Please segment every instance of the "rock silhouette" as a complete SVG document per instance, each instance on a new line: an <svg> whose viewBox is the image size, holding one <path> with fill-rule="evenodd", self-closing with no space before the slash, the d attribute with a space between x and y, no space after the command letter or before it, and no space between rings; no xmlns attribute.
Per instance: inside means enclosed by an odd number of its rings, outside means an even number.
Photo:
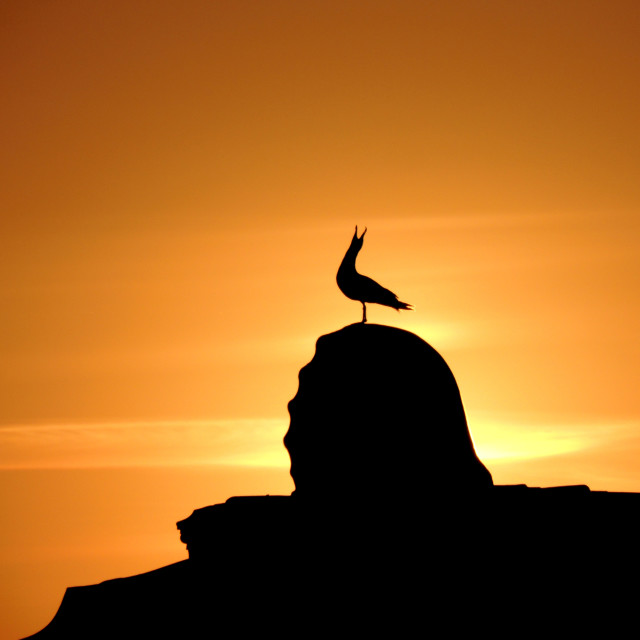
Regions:
<svg viewBox="0 0 640 640"><path fill-rule="evenodd" d="M441 635L477 634L485 627L499 634L520 637L536 631L552 637L594 631L602 620L609 638L625 618L626 575L636 576L639 562L636 538L640 509L640 494L595 492L584 486L534 488L523 485L493 485L491 475L475 454L457 384L447 364L433 348L413 334L390 327L358 323L319 338L313 360L300 371L298 392L289 404L291 423L284 442L291 456L291 472L296 488L291 496L243 496L197 510L177 524L190 559L144 574L85 587L69 588L52 623L30 638L179 638L268 636L307 638L320 636L405 637L426 633Z"/></svg>
<svg viewBox="0 0 640 640"><path fill-rule="evenodd" d="M299 372L299 391L289 404L291 420L284 442L291 458L291 474L296 486L296 494L306 497L329 495L337 501L344 495L377 500L436 491L443 493L483 490L492 485L491 474L477 458L469 432L459 390L453 374L439 353L415 334L388 326L357 323L320 338L312 361Z"/></svg>

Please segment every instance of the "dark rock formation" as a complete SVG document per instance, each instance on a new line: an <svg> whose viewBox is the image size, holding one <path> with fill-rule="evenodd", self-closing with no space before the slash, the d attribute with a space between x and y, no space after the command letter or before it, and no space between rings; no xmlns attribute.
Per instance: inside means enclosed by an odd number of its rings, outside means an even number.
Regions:
<svg viewBox="0 0 640 640"><path fill-rule="evenodd" d="M616 627L625 617L625 575L636 577L639 561L636 539L640 510L640 495L593 492L586 486L544 488L493 485L490 474L475 455L455 378L439 354L414 334L382 326L357 324L320 338L314 358L300 373L300 389L290 404L291 424L285 439L296 489L292 496L232 497L224 503L199 509L177 524L190 559L146 574L68 590L53 622L33 637L38 639L243 637L275 635L286 638L341 637L407 637L425 633L444 635L479 634L482 628L497 636L526 637L535 630L554 637L596 631L600 615L605 619L607 637L616 637Z"/></svg>
<svg viewBox="0 0 640 640"><path fill-rule="evenodd" d="M299 497L324 496L380 500L418 494L482 490L492 485L491 475L477 457L471 440L459 391L454 377L443 358L427 343L414 334L392 327L359 323L319 338L313 360L299 372L299 391L289 404L291 423L284 442L291 456L291 474Z"/></svg>

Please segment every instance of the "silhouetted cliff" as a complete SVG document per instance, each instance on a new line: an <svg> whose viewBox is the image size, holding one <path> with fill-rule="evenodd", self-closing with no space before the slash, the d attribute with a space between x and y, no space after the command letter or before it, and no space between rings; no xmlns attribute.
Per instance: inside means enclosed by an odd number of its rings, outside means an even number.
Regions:
<svg viewBox="0 0 640 640"><path fill-rule="evenodd" d="M439 353L415 334L388 326L358 323L319 338L313 360L300 371L298 392L288 405L292 423L283 441L291 456L291 474L299 497L327 496L379 500L432 492L477 491L492 486L491 475L477 457L471 440L458 387L451 371Z"/></svg>
<svg viewBox="0 0 640 640"><path fill-rule="evenodd" d="M609 638L626 614L627 577L637 575L639 557L636 536L640 512L640 494L593 492L586 486L534 488L523 485L493 486L490 474L475 454L456 381L440 354L412 333L384 326L357 324L320 338L313 360L301 370L299 390L289 405L291 424L285 439L296 489L292 496L244 496L197 510L177 524L190 559L146 574L68 590L52 623L32 639L279 636L283 637L408 637L420 633L454 636L484 631L521 638L536 630L551 636L593 632L602 612Z"/></svg>

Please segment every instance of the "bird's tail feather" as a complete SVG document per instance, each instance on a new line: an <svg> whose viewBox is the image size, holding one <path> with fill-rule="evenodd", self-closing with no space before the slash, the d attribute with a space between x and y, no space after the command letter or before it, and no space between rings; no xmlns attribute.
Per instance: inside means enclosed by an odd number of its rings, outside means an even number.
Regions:
<svg viewBox="0 0 640 640"><path fill-rule="evenodd" d="M396 310L414 310L414 309L413 305L403 302L396 300L394 305L393 305Z"/></svg>

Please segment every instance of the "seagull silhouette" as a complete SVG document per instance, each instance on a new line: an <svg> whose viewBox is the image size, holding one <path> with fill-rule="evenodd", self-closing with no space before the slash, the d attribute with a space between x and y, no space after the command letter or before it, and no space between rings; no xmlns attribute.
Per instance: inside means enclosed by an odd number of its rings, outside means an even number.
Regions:
<svg viewBox="0 0 640 640"><path fill-rule="evenodd" d="M363 312L362 323L367 323L366 310L366 303L374 303L398 309L412 310L412 305L399 301L397 295L380 285L372 279L358 273L355 264L357 256L363 245L363 239L367 229L365 229L359 238L356 225L354 235L337 272L337 284L341 291L350 299L362 302Z"/></svg>

